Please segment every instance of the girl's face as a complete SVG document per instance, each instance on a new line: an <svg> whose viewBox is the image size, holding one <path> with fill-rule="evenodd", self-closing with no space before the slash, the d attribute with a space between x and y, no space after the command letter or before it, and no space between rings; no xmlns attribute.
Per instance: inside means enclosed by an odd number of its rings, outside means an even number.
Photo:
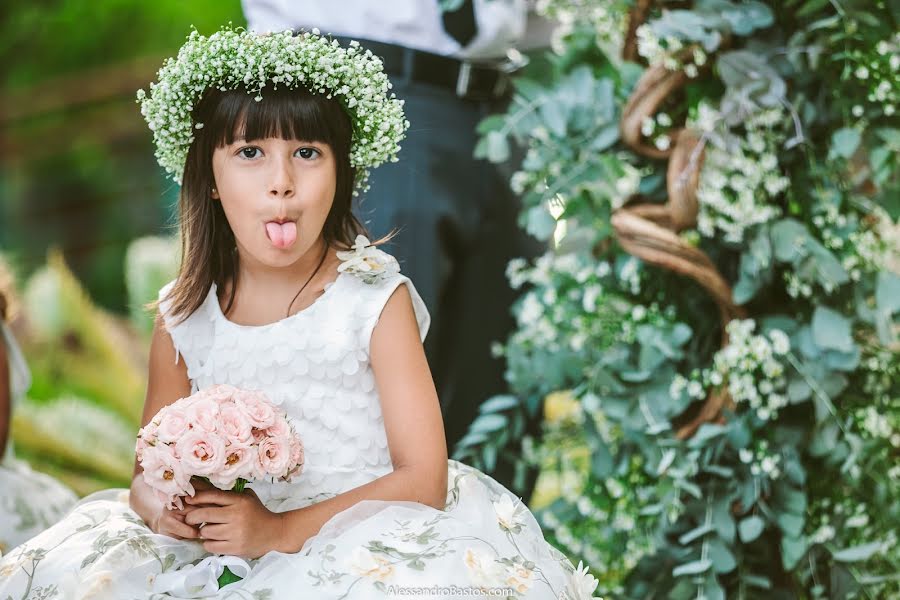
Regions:
<svg viewBox="0 0 900 600"><path fill-rule="evenodd" d="M281 267L290 266L317 244L334 200L336 185L336 162L331 148L327 143L267 138L250 142L240 139L214 151L212 164L215 186L212 197L220 201L225 215L231 227L241 256L254 259L266 266Z"/></svg>

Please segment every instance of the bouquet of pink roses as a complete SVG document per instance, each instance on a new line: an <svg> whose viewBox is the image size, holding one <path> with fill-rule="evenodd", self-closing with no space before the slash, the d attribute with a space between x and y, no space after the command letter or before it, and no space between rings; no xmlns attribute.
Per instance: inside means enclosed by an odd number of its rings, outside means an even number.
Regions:
<svg viewBox="0 0 900 600"><path fill-rule="evenodd" d="M248 481L270 477L274 480L289 481L301 472L304 462L303 445L281 409L272 404L262 392L242 390L228 385L214 385L162 408L139 432L136 445L137 458L143 469L143 478L169 508L183 508L182 496L195 494L191 479L195 476L206 480L219 489L241 491Z"/></svg>

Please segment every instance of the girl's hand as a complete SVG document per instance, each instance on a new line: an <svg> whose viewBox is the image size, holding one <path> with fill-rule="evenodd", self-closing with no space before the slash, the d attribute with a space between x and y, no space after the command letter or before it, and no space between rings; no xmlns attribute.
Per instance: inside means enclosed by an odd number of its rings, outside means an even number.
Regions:
<svg viewBox="0 0 900 600"><path fill-rule="evenodd" d="M176 509L172 510L162 507L154 519L148 525L153 532L182 540L191 540L200 538L200 530L195 526L186 523L186 517L189 512L195 509L186 506L183 510Z"/></svg>
<svg viewBox="0 0 900 600"><path fill-rule="evenodd" d="M261 556L272 550L278 550L282 545L283 529L283 514L270 511L261 502L253 490L248 488L241 492L233 492L214 489L198 491L195 496L185 498L187 514L185 524L195 526L205 523L200 531L200 537L204 540L203 545L207 552L224 555L235 555L253 559Z"/></svg>

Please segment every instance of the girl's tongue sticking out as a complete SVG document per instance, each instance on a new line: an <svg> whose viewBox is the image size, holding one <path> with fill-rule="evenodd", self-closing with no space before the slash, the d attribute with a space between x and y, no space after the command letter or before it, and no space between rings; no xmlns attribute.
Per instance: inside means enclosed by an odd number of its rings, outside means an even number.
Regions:
<svg viewBox="0 0 900 600"><path fill-rule="evenodd" d="M276 248L285 249L290 247L296 240L297 234L296 223L292 221L281 223L274 221L268 221L266 225L267 236Z"/></svg>

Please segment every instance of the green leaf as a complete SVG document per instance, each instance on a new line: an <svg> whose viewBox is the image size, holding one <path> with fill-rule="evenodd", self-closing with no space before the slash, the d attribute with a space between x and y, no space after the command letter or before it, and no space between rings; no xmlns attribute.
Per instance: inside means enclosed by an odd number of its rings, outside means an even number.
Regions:
<svg viewBox="0 0 900 600"><path fill-rule="evenodd" d="M679 567L674 568L672 573L673 577L678 577L684 575L694 575L705 572L712 566L712 562L707 559L703 560L700 560L677 566Z"/></svg>
<svg viewBox="0 0 900 600"><path fill-rule="evenodd" d="M477 433L483 433L496 431L503 428L507 425L508 420L504 415L496 414L486 414L478 417L470 428L470 432Z"/></svg>
<svg viewBox="0 0 900 600"><path fill-rule="evenodd" d="M597 152L601 152L609 148L619 140L619 131L618 124L603 127L595 137L589 146L589 149Z"/></svg>
<svg viewBox="0 0 900 600"><path fill-rule="evenodd" d="M689 442L689 447L696 448L706 445L707 441L722 435L727 432L728 426L709 423L703 423Z"/></svg>
<svg viewBox="0 0 900 600"><path fill-rule="evenodd" d="M720 538L713 538L708 541L709 555L716 573L727 573L732 571L736 566L736 560L733 554L726 544Z"/></svg>
<svg viewBox="0 0 900 600"><path fill-rule="evenodd" d="M755 515L753 515L740 521L738 528L740 539L745 543L751 542L759 537L764 529L765 523L761 518Z"/></svg>
<svg viewBox="0 0 900 600"><path fill-rule="evenodd" d="M719 537L729 543L733 543L735 536L735 523L731 511L731 500L728 498L723 498L717 502L713 508L712 519Z"/></svg>
<svg viewBox="0 0 900 600"><path fill-rule="evenodd" d="M500 395L490 398L479 406L479 412L483 414L497 412L509 409L519 405L519 401L517 397L510 395Z"/></svg>
<svg viewBox="0 0 900 600"><path fill-rule="evenodd" d="M231 583L237 582L243 579L230 571L228 567L224 567L223 573L219 576L217 581L220 589L227 585Z"/></svg>
<svg viewBox="0 0 900 600"><path fill-rule="evenodd" d="M544 241L549 240L556 228L556 221L546 208L542 205L536 205L527 210L526 215L526 231L539 240Z"/></svg>
<svg viewBox="0 0 900 600"><path fill-rule="evenodd" d="M558 137L564 137L566 133L566 118L565 109L560 102L551 98L540 106L539 112L549 130Z"/></svg>
<svg viewBox="0 0 900 600"><path fill-rule="evenodd" d="M815 343L821 348L832 349L847 353L851 352L856 348L852 338L850 321L839 313L827 307L819 306L814 313L812 323L812 332Z"/></svg>
<svg viewBox="0 0 900 600"><path fill-rule="evenodd" d="M781 540L782 560L783 567L788 571L792 570L805 553L807 548L807 543L805 537L794 538L783 536Z"/></svg>
<svg viewBox="0 0 900 600"><path fill-rule="evenodd" d="M809 233L805 226L799 222L793 219L783 219L771 227L771 236L776 258L781 262L793 262L799 258L806 255L805 246L810 237Z"/></svg>
<svg viewBox="0 0 900 600"><path fill-rule="evenodd" d="M486 117L477 124L476 130L479 134L484 135L491 131L499 130L503 128L506 122L506 116L501 114L497 114Z"/></svg>
<svg viewBox="0 0 900 600"><path fill-rule="evenodd" d="M680 544L687 545L696 539L715 530L711 523L702 525L681 535L678 540Z"/></svg>
<svg viewBox="0 0 900 600"><path fill-rule="evenodd" d="M805 519L804 519L803 515L787 513L780 513L777 518L777 522L784 533L790 537L799 537L802 533Z"/></svg>
<svg viewBox="0 0 900 600"><path fill-rule="evenodd" d="M768 590L772 588L771 580L768 577L750 574L744 574L741 578L747 585Z"/></svg>
<svg viewBox="0 0 900 600"><path fill-rule="evenodd" d="M797 12L797 17L806 17L814 13L819 11L830 4L830 0L808 0Z"/></svg>
<svg viewBox="0 0 900 600"><path fill-rule="evenodd" d="M607 445L602 439L598 439L593 442L591 450L591 472L598 480L604 480L612 475L614 465L612 455Z"/></svg>
<svg viewBox="0 0 900 600"><path fill-rule="evenodd" d="M829 152L829 159L837 157L850 158L858 148L861 141L861 133L858 129L852 128L843 128L836 131L832 134L830 151Z"/></svg>
<svg viewBox="0 0 900 600"><path fill-rule="evenodd" d="M882 542L873 542L845 549L836 552L832 555L835 560L842 562L856 562L866 560L882 548Z"/></svg>
<svg viewBox="0 0 900 600"><path fill-rule="evenodd" d="M888 314L892 314L900 310L900 276L887 270L883 270L878 273L876 284L875 298L878 309Z"/></svg>

